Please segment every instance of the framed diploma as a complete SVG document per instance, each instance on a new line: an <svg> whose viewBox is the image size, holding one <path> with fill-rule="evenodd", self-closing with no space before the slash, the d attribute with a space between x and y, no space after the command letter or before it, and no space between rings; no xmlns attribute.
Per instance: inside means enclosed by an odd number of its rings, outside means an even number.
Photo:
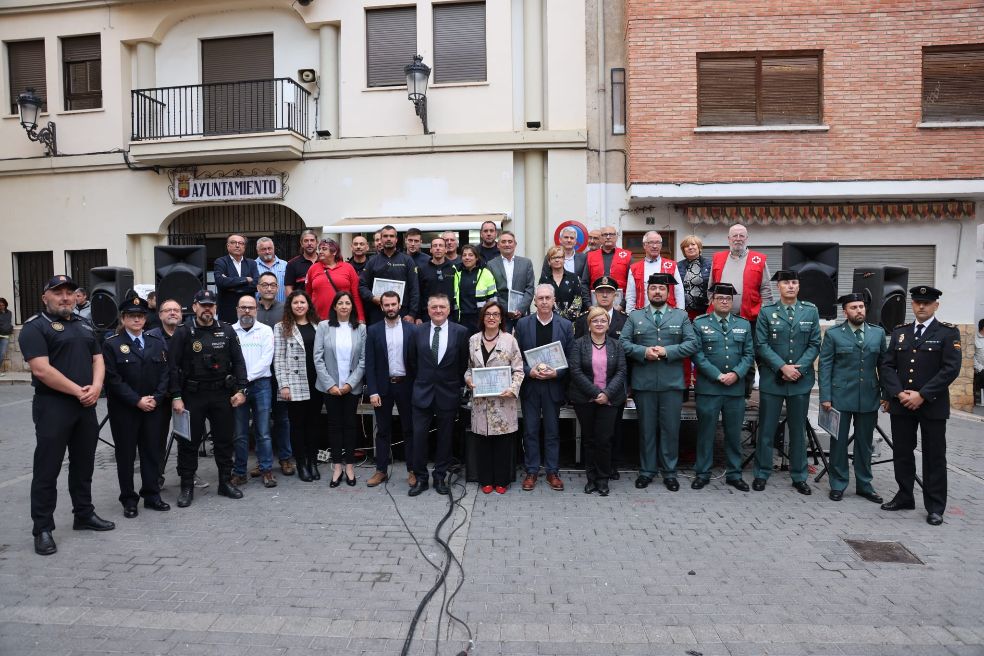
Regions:
<svg viewBox="0 0 984 656"><path fill-rule="evenodd" d="M818 416L818 426L830 434L832 440L838 439L839 433L839 428L841 416L840 412L833 408L826 410L820 406Z"/></svg>
<svg viewBox="0 0 984 656"><path fill-rule="evenodd" d="M473 386L474 384L473 396L477 398L498 396L503 392L510 388L512 381L512 372L511 367L505 366L500 367L473 368L471 371Z"/></svg>
<svg viewBox="0 0 984 656"><path fill-rule="evenodd" d="M525 312L529 310L529 308L523 308L523 301L526 294L512 290L509 290L509 295L507 311L511 313L514 312Z"/></svg>
<svg viewBox="0 0 984 656"><path fill-rule="evenodd" d="M182 439L190 440L190 413L187 409L181 412L172 409L172 431L174 435Z"/></svg>
<svg viewBox="0 0 984 656"><path fill-rule="evenodd" d="M373 282L372 293L373 296L378 296L387 291L395 291L400 297L402 304L404 297L405 282L396 280L381 278L375 278Z"/></svg>
<svg viewBox="0 0 984 656"><path fill-rule="evenodd" d="M568 365L562 345L558 340L549 344L524 351L528 365L532 369L542 364L555 370L567 369Z"/></svg>

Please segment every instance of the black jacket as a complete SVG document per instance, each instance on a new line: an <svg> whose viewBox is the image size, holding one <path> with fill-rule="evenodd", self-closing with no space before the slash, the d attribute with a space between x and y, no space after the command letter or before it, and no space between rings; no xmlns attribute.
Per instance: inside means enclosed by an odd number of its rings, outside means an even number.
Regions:
<svg viewBox="0 0 984 656"><path fill-rule="evenodd" d="M887 352L882 354L879 368L880 378L887 397L890 401L890 414L905 415L916 415L926 419L947 419L950 411L949 386L959 375L961 364L961 339L958 329L954 326L935 319L925 330L920 340L914 339L914 323L909 323L896 328L892 333ZM912 411L904 407L896 396L904 390L916 390L926 400L918 410Z"/></svg>
<svg viewBox="0 0 984 656"><path fill-rule="evenodd" d="M166 399L169 380L169 367L167 345L159 333L143 331L144 348L140 352L127 332L110 335L103 343L102 350L105 367L105 386L109 403L117 402L127 406L136 406L141 397L152 395L159 406Z"/></svg>
<svg viewBox="0 0 984 656"><path fill-rule="evenodd" d="M589 334L575 340L569 360L570 382L568 397L571 403L589 403L602 392L606 394L611 405L620 405L626 401L626 376L627 368L625 354L620 341L608 335L605 347L607 361L606 386L603 390L595 386L592 359L595 348Z"/></svg>

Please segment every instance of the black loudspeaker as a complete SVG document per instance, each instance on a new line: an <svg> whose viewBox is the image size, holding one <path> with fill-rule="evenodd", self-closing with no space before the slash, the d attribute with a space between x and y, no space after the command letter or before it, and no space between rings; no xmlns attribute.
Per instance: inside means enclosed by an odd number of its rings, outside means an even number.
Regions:
<svg viewBox="0 0 984 656"><path fill-rule="evenodd" d="M180 303L184 314L190 313L194 294L205 287L206 273L206 246L189 246L170 245L154 247L155 285L158 308L165 300L172 299Z"/></svg>
<svg viewBox="0 0 984 656"><path fill-rule="evenodd" d="M906 305L909 268L896 266L854 268L852 291L861 293L865 296L866 310L866 320L871 323L881 325L889 333L904 322L906 314Z"/></svg>
<svg viewBox="0 0 984 656"><path fill-rule="evenodd" d="M105 266L92 268L89 276L90 288L91 318L94 326L99 329L108 330L116 327L118 320L118 307L133 288L134 284L134 275L132 269L121 267Z"/></svg>
<svg viewBox="0 0 984 656"><path fill-rule="evenodd" d="M817 307L821 318L834 320L837 316L839 243L784 242L782 253L783 269L797 271L800 282L799 299L814 303Z"/></svg>

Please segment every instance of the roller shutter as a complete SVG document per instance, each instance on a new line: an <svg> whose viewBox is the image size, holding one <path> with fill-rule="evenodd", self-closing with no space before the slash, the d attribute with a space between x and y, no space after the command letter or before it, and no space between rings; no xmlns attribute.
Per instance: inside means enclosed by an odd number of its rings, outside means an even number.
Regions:
<svg viewBox="0 0 984 656"><path fill-rule="evenodd" d="M405 66L411 63L417 49L416 40L416 7L396 7L366 10L367 82L369 87L402 86L406 84Z"/></svg>
<svg viewBox="0 0 984 656"><path fill-rule="evenodd" d="M203 105L205 122L204 127L205 134L227 134L261 132L274 130L276 97L274 79L273 34L202 40L202 56Z"/></svg>
<svg viewBox="0 0 984 656"><path fill-rule="evenodd" d="M433 6L434 28L434 83L485 81L487 77L486 68L486 37L485 2L469 2L465 3L438 5Z"/></svg>

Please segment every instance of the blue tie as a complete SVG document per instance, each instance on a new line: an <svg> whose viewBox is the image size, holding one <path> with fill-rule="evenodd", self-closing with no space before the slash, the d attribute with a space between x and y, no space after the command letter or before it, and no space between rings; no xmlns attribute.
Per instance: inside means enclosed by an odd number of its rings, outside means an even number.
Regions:
<svg viewBox="0 0 984 656"><path fill-rule="evenodd" d="M140 337L136 337L135 340L135 346L138 352L142 352L143 351L143 347L142 338Z"/></svg>

